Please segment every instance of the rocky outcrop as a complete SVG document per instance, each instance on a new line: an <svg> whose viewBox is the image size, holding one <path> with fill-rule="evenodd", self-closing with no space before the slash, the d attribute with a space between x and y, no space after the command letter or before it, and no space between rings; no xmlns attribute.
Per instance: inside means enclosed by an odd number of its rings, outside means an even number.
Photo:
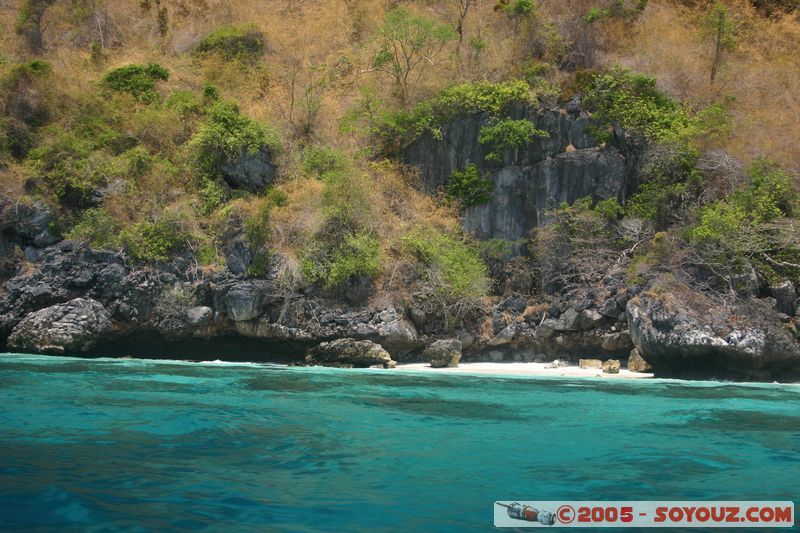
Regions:
<svg viewBox="0 0 800 533"><path fill-rule="evenodd" d="M548 132L548 137L535 139L508 154L500 165L484 161L491 148L479 143L480 129L491 120L486 114L479 113L457 119L441 127L441 137L425 134L406 148L403 155L406 162L418 166L422 185L431 192L447 184L453 171L474 164L494 182L492 198L485 204L468 208L463 215L463 226L471 233L481 238L493 238L514 241L526 236L530 229L545 224L543 210L588 196L596 200L625 196L629 184L634 181L638 162L638 153L628 143L624 134L618 133L610 144L601 146L588 131L591 121L581 110L580 101L572 101L563 108L541 109L518 104L510 109L509 118L530 120L539 129Z"/></svg>
<svg viewBox="0 0 800 533"><path fill-rule="evenodd" d="M222 176L229 185L234 188L243 189L253 192L260 192L273 181L276 171L276 167L273 161L272 154L268 147L263 146L256 150L245 150L237 157L230 160L223 165L221 169Z"/></svg>
<svg viewBox="0 0 800 533"><path fill-rule="evenodd" d="M462 344L460 340L456 339L444 339L435 341L426 347L422 354L422 360L429 362L431 367L435 368L452 367L457 367L462 355Z"/></svg>
<svg viewBox="0 0 800 533"><path fill-rule="evenodd" d="M652 366L643 359L637 348L634 348L631 352L628 359L627 367L630 372L646 373L652 371Z"/></svg>
<svg viewBox="0 0 800 533"><path fill-rule="evenodd" d="M393 368L395 364L388 352L378 344L367 340L357 340L350 338L343 338L328 342L324 342L310 350L306 358L306 363L314 365L355 368L365 368L380 365L386 368Z"/></svg>
<svg viewBox="0 0 800 533"><path fill-rule="evenodd" d="M110 316L101 303L91 299L76 298L65 303L52 306L31 313L14 328L8 340L10 346L21 351L31 351L56 354L85 352L91 349L110 328Z"/></svg>
<svg viewBox="0 0 800 533"><path fill-rule="evenodd" d="M598 370L603 368L603 362L598 359L579 359L579 367L582 369L598 369Z"/></svg>
<svg viewBox="0 0 800 533"><path fill-rule="evenodd" d="M641 296L629 301L626 311L632 339L642 357L651 364L657 375L680 377L707 377L764 380L790 379L800 375L800 345L792 325L782 323L767 302L751 299L732 305L723 306L707 301L699 311L689 308L687 304L668 297Z"/></svg>

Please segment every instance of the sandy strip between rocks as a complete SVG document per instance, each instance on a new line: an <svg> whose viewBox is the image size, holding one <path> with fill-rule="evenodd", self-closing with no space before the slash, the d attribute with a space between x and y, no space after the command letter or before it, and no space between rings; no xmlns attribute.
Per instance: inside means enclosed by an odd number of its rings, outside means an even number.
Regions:
<svg viewBox="0 0 800 533"><path fill-rule="evenodd" d="M596 377L618 379L636 379L653 378L653 373L630 372L626 369L621 369L619 374L605 374L599 369L584 369L574 366L555 368L546 368L547 363L519 363L515 362L503 363L479 362L460 363L458 367L452 368L431 368L427 363L420 363L398 364L395 371L422 371L443 374L482 374L505 375L536 376Z"/></svg>

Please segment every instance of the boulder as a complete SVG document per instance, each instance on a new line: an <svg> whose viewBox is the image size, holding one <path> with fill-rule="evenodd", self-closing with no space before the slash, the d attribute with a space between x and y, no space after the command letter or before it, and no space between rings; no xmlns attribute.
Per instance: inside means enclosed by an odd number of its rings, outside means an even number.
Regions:
<svg viewBox="0 0 800 533"><path fill-rule="evenodd" d="M191 308L186 311L186 322L190 325L196 327L200 327L209 323L213 316L213 311L210 307L204 306L197 306Z"/></svg>
<svg viewBox="0 0 800 533"><path fill-rule="evenodd" d="M457 367L462 355L462 344L460 340L456 339L443 339L434 342L427 346L422 355L423 360L428 361L433 368L452 367Z"/></svg>
<svg viewBox="0 0 800 533"><path fill-rule="evenodd" d="M109 314L102 304L92 299L76 298L65 303L55 305L30 313L13 329L8 341L9 346L24 351L59 354L77 353L89 351L111 327Z"/></svg>
<svg viewBox="0 0 800 533"><path fill-rule="evenodd" d="M417 331L413 323L404 317L392 314L384 320L378 323L377 328L378 339L381 345L391 353L403 355L419 344ZM384 314L390 314L384 312L381 316Z"/></svg>
<svg viewBox="0 0 800 533"><path fill-rule="evenodd" d="M393 367L394 362L388 352L379 344L366 340L357 340L350 338L343 338L328 342L324 342L310 350L306 358L307 363L313 365L346 367L365 368L380 364L386 368Z"/></svg>
<svg viewBox="0 0 800 533"><path fill-rule="evenodd" d="M595 309L585 309L580 312L579 323L580 329L584 330L588 330L593 329L599 325L603 320L604 316Z"/></svg>
<svg viewBox="0 0 800 533"><path fill-rule="evenodd" d="M574 308L570 307L556 320L553 326L556 331L578 331L582 329L581 324L581 315Z"/></svg>
<svg viewBox="0 0 800 533"><path fill-rule="evenodd" d="M244 281L230 285L224 295L221 303L228 315L233 321L238 322L250 320L260 316L265 299L265 287L261 283L254 281Z"/></svg>
<svg viewBox="0 0 800 533"><path fill-rule="evenodd" d="M614 374L618 374L620 369L620 361L615 359L609 359L602 363L602 369L603 373Z"/></svg>
<svg viewBox="0 0 800 533"><path fill-rule="evenodd" d="M639 372L643 373L652 371L651 365L644 360L636 347L631 352L627 364L628 370L632 372Z"/></svg>
<svg viewBox="0 0 800 533"><path fill-rule="evenodd" d="M224 164L221 169L222 176L231 187L256 192L261 191L272 182L276 172L276 168L273 162L271 152L265 145L254 151L245 149L239 156L231 159Z"/></svg>
<svg viewBox="0 0 800 533"><path fill-rule="evenodd" d="M790 330L782 324L771 304L757 299L741 300L731 303L716 303L697 293L692 299L684 298L680 300L646 296L640 296L629 301L626 311L630 333L634 344L643 358L651 365L658 376L760 380L796 380L800 375L800 343ZM746 323L737 317L747 317Z"/></svg>
<svg viewBox="0 0 800 533"><path fill-rule="evenodd" d="M579 359L579 367L582 369L602 369L603 365L602 361L598 359Z"/></svg>
<svg viewBox="0 0 800 533"><path fill-rule="evenodd" d="M513 325L509 325L504 328L495 336L488 342L488 346L497 346L507 344L511 342L514 337L516 333L516 327Z"/></svg>

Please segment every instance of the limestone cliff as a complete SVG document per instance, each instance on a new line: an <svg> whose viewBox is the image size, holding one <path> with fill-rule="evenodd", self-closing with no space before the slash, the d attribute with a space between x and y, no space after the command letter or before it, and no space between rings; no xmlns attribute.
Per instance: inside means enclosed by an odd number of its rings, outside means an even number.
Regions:
<svg viewBox="0 0 800 533"><path fill-rule="evenodd" d="M614 197L622 200L635 184L640 151L618 130L610 143L600 145L590 133L591 119L581 110L580 101L576 98L561 108L536 108L517 103L509 111L509 117L516 120L528 119L548 136L534 139L523 147L511 151L500 164L485 161L488 148L479 142L481 127L489 123L489 117L483 112L457 119L441 127L441 140L427 132L407 147L403 155L406 162L417 167L422 185L431 192L447 184L453 171L474 164L495 183L490 202L467 209L463 215L463 226L476 237L515 241L526 236L531 229L545 223L543 211L564 202L570 203L589 195L596 201Z"/></svg>

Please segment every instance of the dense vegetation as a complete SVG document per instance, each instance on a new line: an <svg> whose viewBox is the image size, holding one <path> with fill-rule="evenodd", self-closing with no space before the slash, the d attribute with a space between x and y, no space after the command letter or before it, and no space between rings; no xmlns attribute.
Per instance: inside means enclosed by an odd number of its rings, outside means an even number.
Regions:
<svg viewBox="0 0 800 533"><path fill-rule="evenodd" d="M150 263L190 255L204 272L224 268L232 243L248 247L248 275L265 276L273 270L290 291L304 284L335 296L413 298L450 326L510 277L529 280L515 289L534 292L593 282L614 266L625 268L632 283L652 274L685 275L715 290L738 291L742 275L753 269L771 283L800 276L798 171L800 108L800 25L795 2L768 0L707 2L670 0L527 0L406 2L390 9L380 1L226 3L81 0L16 0L0 6L3 27L16 29L0 40L0 178L3 193L23 202L43 201L56 215L52 231ZM460 229L458 213L489 201L495 187L487 170L546 133L511 112L514 106L562 106L577 93L595 125L592 135L609 144L621 127L643 151L642 172L631 197L555 207L546 217L553 222L523 243L477 243ZM396 159L401 150L425 134L441 139L443 125L470 114L483 117L480 140L484 160L455 170L438 197L422 193ZM267 156L279 171L257 190L241 186L225 172L231 162L244 161L255 168ZM511 250L527 250L522 259L510 260Z"/></svg>

